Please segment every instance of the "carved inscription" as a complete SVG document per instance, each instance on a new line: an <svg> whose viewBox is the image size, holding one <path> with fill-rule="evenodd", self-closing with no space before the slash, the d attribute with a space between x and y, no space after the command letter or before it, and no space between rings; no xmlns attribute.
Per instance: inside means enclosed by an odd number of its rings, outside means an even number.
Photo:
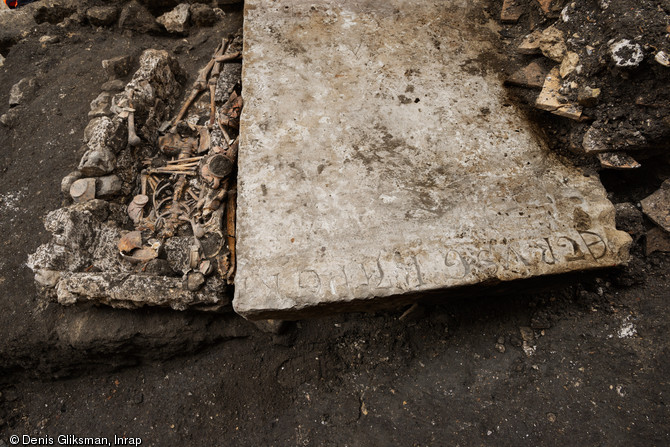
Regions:
<svg viewBox="0 0 670 447"><path fill-rule="evenodd" d="M317 295L330 295L340 297L352 297L381 296L413 290L426 289L436 285L453 285L473 283L492 277L524 277L539 273L547 273L560 264L597 261L607 256L608 248L605 239L594 231L576 231L571 235L558 235L530 240L504 241L490 241L484 246L464 243L432 252L419 251L402 254L396 251L392 254L382 253L375 257L367 257L360 261L335 265L327 271L306 269L293 273L273 273L249 277L244 287L260 287L271 293L295 299Z"/></svg>

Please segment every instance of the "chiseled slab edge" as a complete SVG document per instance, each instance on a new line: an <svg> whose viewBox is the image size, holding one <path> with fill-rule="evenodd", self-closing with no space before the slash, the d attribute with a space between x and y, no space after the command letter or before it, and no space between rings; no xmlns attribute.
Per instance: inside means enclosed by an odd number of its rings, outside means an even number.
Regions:
<svg viewBox="0 0 670 447"><path fill-rule="evenodd" d="M437 11L435 5L411 0L399 0L383 3L336 1L276 3L265 0L247 0L245 8L245 45L243 79L245 104L241 125L239 163L237 272L234 309L246 318L297 318L341 310L383 307L435 291L612 266L627 262L630 237L614 228L614 210L599 182L563 165L533 134L525 120L505 103L500 79L482 69L477 59L490 50L484 28L473 23L473 4L455 0ZM430 91L435 98L409 104L403 96L399 104L377 101L365 91L392 87L400 94L399 74L414 67L424 72L411 76L417 91ZM396 185L411 177L422 177L426 162L445 166L450 183L411 183L417 195L407 195ZM421 193L448 206L436 213L409 206ZM407 142L416 135L421 140L420 151L400 157L406 166L396 164ZM386 157L398 172L388 171L373 158ZM437 33L420 31L423 24L441 23ZM423 107L425 123L415 121L419 105ZM370 191L379 192L378 200L370 206ZM378 86L374 78L365 79L372 72L381 79Z"/></svg>

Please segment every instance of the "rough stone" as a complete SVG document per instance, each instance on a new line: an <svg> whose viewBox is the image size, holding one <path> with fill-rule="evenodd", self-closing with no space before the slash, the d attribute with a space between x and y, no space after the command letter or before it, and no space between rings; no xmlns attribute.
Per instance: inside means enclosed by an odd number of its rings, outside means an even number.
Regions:
<svg viewBox="0 0 670 447"><path fill-rule="evenodd" d="M50 212L44 220L45 227L52 235L51 241L40 246L34 253L29 256L27 264L33 271L44 270L67 272L79 271L93 266L101 270L121 272L127 270L128 266L119 262L116 245L120 236L119 229L104 221L117 213L114 205L98 199L76 204Z"/></svg>
<svg viewBox="0 0 670 447"><path fill-rule="evenodd" d="M114 175L99 177L95 179L96 183L96 198L105 199L113 197L117 195L121 192L123 184L121 180L118 176Z"/></svg>
<svg viewBox="0 0 670 447"><path fill-rule="evenodd" d="M28 100L35 93L36 87L36 82L34 78L24 78L17 83L12 86L10 90L9 101L10 107L18 105Z"/></svg>
<svg viewBox="0 0 670 447"><path fill-rule="evenodd" d="M541 92L536 100L536 107L540 109L548 111L559 116L577 120L581 117L582 109L579 105L569 103L566 97L560 93L561 85L561 80L558 66L547 75Z"/></svg>
<svg viewBox="0 0 670 447"><path fill-rule="evenodd" d="M542 88L546 77L549 71L536 62L532 62L528 65L520 69L511 75L506 81L507 84L515 85L523 87L536 88Z"/></svg>
<svg viewBox="0 0 670 447"><path fill-rule="evenodd" d="M105 175L110 173L115 169L116 163L116 158L113 152L109 149L105 147L99 147L101 148L88 149L83 156L77 169L85 176L89 176L96 177Z"/></svg>
<svg viewBox="0 0 670 447"><path fill-rule="evenodd" d="M245 11L245 45L243 83L244 110L240 130L236 265L234 309L249 319L291 319L343 310L392 306L411 301L423 293L443 291L445 297L456 294L455 289L550 274L617 265L627 260L631 236L614 228L614 209L598 180L564 164L539 141L522 115L507 104L506 94L493 70L472 70L472 60L483 64L495 38L487 27L472 20L476 6L464 1L449 9L433 2L403 1L400 15L393 13L396 3L323 0L319 3L293 2L289 13L269 0L247 0ZM437 35L442 45L432 44Z"/></svg>
<svg viewBox="0 0 670 447"><path fill-rule="evenodd" d="M3 45L12 44L17 42L22 38L29 34L35 25L34 19L27 8L19 8L21 9L8 10L0 10L0 42L3 42Z"/></svg>
<svg viewBox="0 0 670 447"><path fill-rule="evenodd" d="M536 30L524 37L521 43L517 48L520 53L525 54L536 54L541 53L540 46L540 41L542 36L542 32L540 30Z"/></svg>
<svg viewBox="0 0 670 447"><path fill-rule="evenodd" d="M135 0L133 0L124 6L120 14L119 21L119 27L123 29L127 29L141 34L160 31L155 18L147 8Z"/></svg>
<svg viewBox="0 0 670 447"><path fill-rule="evenodd" d="M157 22L163 26L168 32L182 34L186 32L188 28L188 23L190 15L190 6L185 3L180 4L171 11L164 14L157 19Z"/></svg>
<svg viewBox="0 0 670 447"><path fill-rule="evenodd" d="M639 149L645 147L647 143L646 138L637 130L628 131L626 128L618 129L614 132L608 132L599 127L603 123L595 122L587 131L584 136L582 142L582 147L586 153L593 153L614 151Z"/></svg>
<svg viewBox="0 0 670 447"><path fill-rule="evenodd" d="M112 111L119 113L127 104L127 99L132 92L133 99L132 103L135 110L135 125L137 134L146 141L155 141L158 136L158 127L169 118L177 100L181 94L181 87L176 77L182 77L182 71L177 61L164 50L147 49L143 52L139 61L140 66L127 86L124 92L116 95L113 100ZM158 99L162 107L154 107Z"/></svg>
<svg viewBox="0 0 670 447"><path fill-rule="evenodd" d="M94 117L109 116L113 113L110 110L112 96L109 92L103 91L91 102L90 107L91 110L89 111L88 116L94 118Z"/></svg>
<svg viewBox="0 0 670 447"><path fill-rule="evenodd" d="M215 24L219 20L213 8L205 4L192 4L190 9L191 19L195 26L202 27L209 27Z"/></svg>
<svg viewBox="0 0 670 447"><path fill-rule="evenodd" d="M114 79L104 83L101 87L102 91L115 92L122 91L125 87L125 83L122 81L118 79Z"/></svg>
<svg viewBox="0 0 670 447"><path fill-rule="evenodd" d="M108 76L110 80L122 77L124 77L129 74L132 68L133 62L133 57L129 55L125 55L102 61L102 66Z"/></svg>
<svg viewBox="0 0 670 447"><path fill-rule="evenodd" d="M133 309L143 307L148 305L170 307L176 310L184 310L195 307L204 310L218 310L229 303L229 299L225 296L222 283L210 280L207 285L197 292L190 291L184 287L181 279L172 277L140 275L125 273L64 273L56 287L57 298L59 303L65 305L70 305L80 302L94 302L108 305L118 308Z"/></svg>
<svg viewBox="0 0 670 447"><path fill-rule="evenodd" d="M203 273L199 272L190 272L187 276L186 284L186 288L190 291L195 292L199 290L205 283L205 277Z"/></svg>
<svg viewBox="0 0 670 447"><path fill-rule="evenodd" d="M634 159L634 158L627 154L619 152L603 152L597 154L601 167L607 169L623 170L636 169L642 165Z"/></svg>
<svg viewBox="0 0 670 447"><path fill-rule="evenodd" d="M670 179L664 181L660 188L655 192L641 201L642 210L651 220L662 228L667 232L670 232Z"/></svg>
<svg viewBox="0 0 670 447"><path fill-rule="evenodd" d="M61 276L61 272L51 270L43 269L38 269L35 273L35 282L40 286L47 288L54 288Z"/></svg>
<svg viewBox="0 0 670 447"><path fill-rule="evenodd" d="M550 26L542 32L539 43L539 47L543 55L555 61L561 63L567 51L567 48L564 39L564 35L562 31L552 26Z"/></svg>
<svg viewBox="0 0 670 447"><path fill-rule="evenodd" d="M97 6L89 8L86 12L86 16L91 24L95 26L109 26L113 25L116 21L119 15L119 9L115 6Z"/></svg>
<svg viewBox="0 0 670 447"><path fill-rule="evenodd" d="M62 179L61 186L61 192L65 195L69 195L70 191L70 188L74 182L83 177L80 171L75 170L67 175Z"/></svg>
<svg viewBox="0 0 670 447"><path fill-rule="evenodd" d="M165 251L167 259L172 269L176 272L186 273L190 270L189 259L189 253L190 247L193 243L193 237L184 237L178 236L167 239L164 244L163 249Z"/></svg>
<svg viewBox="0 0 670 447"><path fill-rule="evenodd" d="M20 120L21 106L17 106L19 107L14 107L9 109L6 113L0 116L0 123L6 127L11 128L15 126Z"/></svg>
<svg viewBox="0 0 670 447"><path fill-rule="evenodd" d="M585 107L595 107L598 103L601 92L600 88L583 87L578 90L578 100L579 104Z"/></svg>
<svg viewBox="0 0 670 447"><path fill-rule="evenodd" d="M579 54L572 52L567 52L563 58L562 62L559 69L560 75L563 79L569 75L577 69L579 61Z"/></svg>
<svg viewBox="0 0 670 447"><path fill-rule="evenodd" d="M111 150L114 154L118 154L127 144L127 122L117 117L111 118L104 116L91 120L84 131L84 139L87 143L87 147L92 150L101 150L105 148Z"/></svg>
<svg viewBox="0 0 670 447"><path fill-rule="evenodd" d="M524 6L517 0L504 0L502 5L501 10L500 18L502 22L513 23L518 21L521 16L525 11Z"/></svg>

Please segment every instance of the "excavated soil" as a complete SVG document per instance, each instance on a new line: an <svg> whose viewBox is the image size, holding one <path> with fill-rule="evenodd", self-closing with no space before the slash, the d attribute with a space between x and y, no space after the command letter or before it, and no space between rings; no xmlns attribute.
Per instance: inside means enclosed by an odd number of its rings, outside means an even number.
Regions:
<svg viewBox="0 0 670 447"><path fill-rule="evenodd" d="M510 295L473 297L390 312L346 315L289 323L273 332L264 332L237 316L151 309L128 311L99 307L63 307L40 299L25 259L48 239L40 218L61 205L60 180L77 165L90 104L107 78L100 61L122 55L138 56L146 48L168 49L188 73L187 87L223 37L241 26L241 5L222 5L226 16L213 27L194 26L186 36L175 36L153 29L130 32L115 26L95 27L86 18L85 9L103 2L49 2L39 2L22 8L42 21L15 32L8 28L0 31L0 53L6 57L0 76L0 115L8 111L9 89L22 78L35 78L37 87L16 109L13 125L0 128L0 446L10 443L12 435L58 440L58 435L140 437L143 445L312 445L325 446L420 445L630 445L669 446L670 309L670 256L660 251L646 255L647 232L655 227L634 206L668 178L667 131L657 113L668 111L667 74L647 60L621 80L622 70L606 64L585 80L609 92L590 114L593 119L611 123L620 109L620 120L635 119L620 127L625 131L645 119L653 120L645 137L650 146L636 152L644 165L635 172L597 172L597 163L571 146L571 135L578 135L586 125L532 110L529 90L511 87L512 101L526 108L554 150L601 177L614 203L631 202L634 209L617 217L619 226L634 235L631 264L624 268L562 278L538 292L522 289ZM513 52L518 39L535 27L543 28L553 22L532 9L515 24L501 26L500 72L509 74L533 59ZM650 22L668 20L668 2L620 0L615 8L630 9ZM155 16L175 6L169 2L145 2ZM605 23L586 37L608 41L609 23ZM648 45L669 45L655 24ZM644 93L659 107L635 105L635 99ZM576 1L577 10L589 11L600 2ZM493 2L487 12L497 19L501 2Z"/></svg>

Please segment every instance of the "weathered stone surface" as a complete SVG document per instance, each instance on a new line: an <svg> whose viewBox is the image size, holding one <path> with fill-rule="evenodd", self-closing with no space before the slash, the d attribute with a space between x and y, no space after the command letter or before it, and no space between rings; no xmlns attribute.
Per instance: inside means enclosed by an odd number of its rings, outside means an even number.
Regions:
<svg viewBox="0 0 670 447"><path fill-rule="evenodd" d="M80 171L76 170L66 175L62 180L61 185L61 191L64 195L68 195L70 191L70 188L74 182L80 179L82 175Z"/></svg>
<svg viewBox="0 0 670 447"><path fill-rule="evenodd" d="M191 15L191 19L195 26L202 27L208 27L213 25L217 22L218 18L214 10L209 5L196 3L191 5L190 10Z"/></svg>
<svg viewBox="0 0 670 447"><path fill-rule="evenodd" d="M125 87L125 83L122 81L118 79L114 79L104 83L101 87L101 90L111 92L115 92L122 91Z"/></svg>
<svg viewBox="0 0 670 447"><path fill-rule="evenodd" d="M553 26L550 26L542 32L539 43L539 47L542 53L547 57L555 61L561 63L567 51L567 47L564 40L563 32Z"/></svg>
<svg viewBox="0 0 670 447"><path fill-rule="evenodd" d="M31 13L25 8L20 8L12 10L8 9L4 10L0 10L0 42L6 43L15 43L30 33L31 29L35 26L35 23Z"/></svg>
<svg viewBox="0 0 670 447"><path fill-rule="evenodd" d="M565 55L560 66L559 71L561 77L564 78L571 74L571 73L577 69L579 61L579 55L576 53L567 51Z"/></svg>
<svg viewBox="0 0 670 447"><path fill-rule="evenodd" d="M202 289L196 292L189 291L184 285L182 279L172 277L140 275L125 273L63 273L56 287L56 293L59 304L70 305L79 302L96 302L119 308L133 309L149 305L170 307L176 310L183 310L196 307L202 310L217 310L230 303L228 299L223 292L225 287L220 280L210 279Z"/></svg>
<svg viewBox="0 0 670 447"><path fill-rule="evenodd" d="M646 139L639 130L630 130L625 127L620 128L613 132L608 132L599 127L604 124L597 121L587 130L583 138L582 147L586 153L593 153L614 151L627 150L634 150L646 147L647 142Z"/></svg>
<svg viewBox="0 0 670 447"><path fill-rule="evenodd" d="M518 70L509 77L505 82L508 84L532 88L542 88L546 77L549 71L537 62L531 62L530 64Z"/></svg>
<svg viewBox="0 0 670 447"><path fill-rule="evenodd" d="M181 76L182 71L177 61L164 50L147 49L140 55L139 68L135 73L123 92L114 96L112 107L112 112L121 113L129 104L128 98L132 97L132 104L135 111L135 125L138 136L147 141L154 141L158 136L158 129L162 122L170 117L174 106L181 93L181 87L176 78ZM155 107L158 101L159 106Z"/></svg>
<svg viewBox="0 0 670 447"><path fill-rule="evenodd" d="M133 0L125 5L120 14L119 21L119 26L120 28L134 31L138 33L144 33L155 32L159 30L159 28L155 18L147 8L135 0Z"/></svg>
<svg viewBox="0 0 670 447"><path fill-rule="evenodd" d="M6 113L0 116L0 123L5 126L9 128L13 127L20 122L21 106L17 106L9 109Z"/></svg>
<svg viewBox="0 0 670 447"><path fill-rule="evenodd" d="M642 166L632 157L624 153L608 152L603 152L597 154L601 167L606 169L623 170L636 169Z"/></svg>
<svg viewBox="0 0 670 447"><path fill-rule="evenodd" d="M215 93L215 99L218 104L223 104L229 99L230 95L238 83L241 78L242 67L242 63L226 63L223 67L217 82ZM229 46L227 53L233 53L242 51L242 34L241 30L235 35L233 42Z"/></svg>
<svg viewBox="0 0 670 447"><path fill-rule="evenodd" d="M91 24L97 26L109 26L115 23L119 15L119 9L115 6L98 6L89 8L86 12L86 16Z"/></svg>
<svg viewBox="0 0 670 447"><path fill-rule="evenodd" d="M524 37L524 38L518 47L518 51L523 54L536 54L541 53L540 46L540 41L542 36L542 32L540 30L536 30L531 33Z"/></svg>
<svg viewBox="0 0 670 447"><path fill-rule="evenodd" d="M88 116L93 118L94 117L108 116L112 114L110 110L111 102L111 96L112 96L109 92L103 91L91 102L90 107L91 110L89 111Z"/></svg>
<svg viewBox="0 0 670 447"><path fill-rule="evenodd" d="M102 61L102 66L105 71L110 79L114 79L118 77L123 77L129 74L131 69L132 69L133 59L129 54L124 56L120 56Z"/></svg>
<svg viewBox="0 0 670 447"><path fill-rule="evenodd" d="M95 150L99 150L106 148L116 154L126 146L127 142L127 122L117 117L112 118L106 117L99 117L90 121L84 132L84 139L87 143L88 148Z"/></svg>
<svg viewBox="0 0 670 447"><path fill-rule="evenodd" d="M578 92L578 100L579 104L585 107L595 107L598 103L601 92L601 88L593 88L586 86L580 88Z"/></svg>
<svg viewBox="0 0 670 447"><path fill-rule="evenodd" d="M641 201L642 210L649 218L666 231L670 233L670 179L667 179L658 190Z"/></svg>
<svg viewBox="0 0 670 447"><path fill-rule="evenodd" d="M36 89L36 82L34 78L24 78L17 83L12 86L10 90L9 103L10 106L14 106L18 105L27 100L33 95Z"/></svg>
<svg viewBox="0 0 670 447"><path fill-rule="evenodd" d="M95 179L96 185L96 194L95 194L97 198L105 199L110 198L117 195L121 192L122 186L122 181L118 176L114 175L99 177Z"/></svg>
<svg viewBox="0 0 670 447"><path fill-rule="evenodd" d="M114 169L116 165L116 158L113 152L109 148L103 147L93 149L88 149L83 156L77 169L85 176L102 176L111 173Z"/></svg>
<svg viewBox="0 0 670 447"><path fill-rule="evenodd" d="M410 1L366 2L325 0L317 3L300 0L291 3L290 12L270 0L249 0L245 3L244 108L241 124L237 228L237 262L234 308L248 319L288 319L347 309L383 306L411 300L419 293L620 264L627 259L630 237L614 227L614 209L599 181L561 163L535 136L520 113L506 106L505 93L494 70L473 70L471 64L493 49L491 31L472 20L474 5L465 1L450 2L449 7L431 2Z"/></svg>
<svg viewBox="0 0 670 447"><path fill-rule="evenodd" d="M521 16L525 11L524 6L517 0L504 0L501 9L500 19L503 22L513 23L518 21Z"/></svg>
<svg viewBox="0 0 670 447"><path fill-rule="evenodd" d="M157 19L157 22L163 26L168 32L181 34L185 33L188 28L188 22L190 15L189 9L190 9L189 5L185 3L180 4L171 11L164 14Z"/></svg>
<svg viewBox="0 0 670 447"><path fill-rule="evenodd" d="M0 68L4 66L5 57L0 54Z"/></svg>
<svg viewBox="0 0 670 447"><path fill-rule="evenodd" d="M76 204L50 212L45 218L44 223L46 229L53 235L51 241L40 246L35 253L29 256L27 264L33 271L43 270L73 272L93 266L101 270L118 272L127 270L127 264L119 262L117 244L120 237L120 232L118 228L102 222L115 213L113 205L98 199Z"/></svg>
<svg viewBox="0 0 670 447"><path fill-rule="evenodd" d="M579 105L568 103L567 99L560 93L561 83L559 68L556 67L547 75L541 92L536 100L536 107L543 110L549 111L557 115L576 120L581 117L582 109Z"/></svg>

